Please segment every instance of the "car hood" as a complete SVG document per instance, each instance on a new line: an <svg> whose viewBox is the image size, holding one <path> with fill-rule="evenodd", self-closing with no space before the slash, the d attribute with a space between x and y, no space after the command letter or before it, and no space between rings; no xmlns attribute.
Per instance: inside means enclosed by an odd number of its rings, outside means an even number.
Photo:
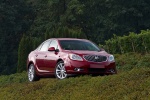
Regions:
<svg viewBox="0 0 150 100"><path fill-rule="evenodd" d="M109 56L111 54L109 54L105 51L98 51L100 52L96 51L83 51L79 50L81 51L75 50L70 50L70 54L71 53L82 55L98 55Z"/></svg>

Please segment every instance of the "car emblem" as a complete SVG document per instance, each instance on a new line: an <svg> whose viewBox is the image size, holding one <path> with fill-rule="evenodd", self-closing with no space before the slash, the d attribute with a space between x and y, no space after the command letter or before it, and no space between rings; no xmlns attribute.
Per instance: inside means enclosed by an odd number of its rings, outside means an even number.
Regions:
<svg viewBox="0 0 150 100"><path fill-rule="evenodd" d="M95 60L99 59L99 57L97 56L95 56Z"/></svg>

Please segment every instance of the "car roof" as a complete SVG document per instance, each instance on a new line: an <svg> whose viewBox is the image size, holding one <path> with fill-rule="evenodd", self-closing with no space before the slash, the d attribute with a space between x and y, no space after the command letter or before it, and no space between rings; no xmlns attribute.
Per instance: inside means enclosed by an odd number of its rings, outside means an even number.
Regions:
<svg viewBox="0 0 150 100"><path fill-rule="evenodd" d="M63 40L83 40L87 41L87 39L83 39L73 38L50 38L50 39Z"/></svg>

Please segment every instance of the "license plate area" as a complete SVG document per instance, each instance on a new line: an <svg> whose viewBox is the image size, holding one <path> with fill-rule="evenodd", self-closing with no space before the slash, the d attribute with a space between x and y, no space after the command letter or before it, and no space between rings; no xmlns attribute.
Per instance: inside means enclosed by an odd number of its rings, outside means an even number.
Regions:
<svg viewBox="0 0 150 100"><path fill-rule="evenodd" d="M90 64L90 68L104 68L104 65L96 64Z"/></svg>
<svg viewBox="0 0 150 100"><path fill-rule="evenodd" d="M89 73L105 73L106 70L103 68L89 68Z"/></svg>

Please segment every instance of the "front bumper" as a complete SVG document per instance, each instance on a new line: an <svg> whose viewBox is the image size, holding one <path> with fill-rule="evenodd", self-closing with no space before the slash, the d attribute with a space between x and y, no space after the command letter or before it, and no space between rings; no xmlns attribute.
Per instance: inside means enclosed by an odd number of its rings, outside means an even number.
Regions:
<svg viewBox="0 0 150 100"><path fill-rule="evenodd" d="M81 61L75 61L68 59L69 60L65 62L65 66L67 74L115 74L117 73L116 68L115 62L108 62L110 61L100 62L99 63L95 62Z"/></svg>

